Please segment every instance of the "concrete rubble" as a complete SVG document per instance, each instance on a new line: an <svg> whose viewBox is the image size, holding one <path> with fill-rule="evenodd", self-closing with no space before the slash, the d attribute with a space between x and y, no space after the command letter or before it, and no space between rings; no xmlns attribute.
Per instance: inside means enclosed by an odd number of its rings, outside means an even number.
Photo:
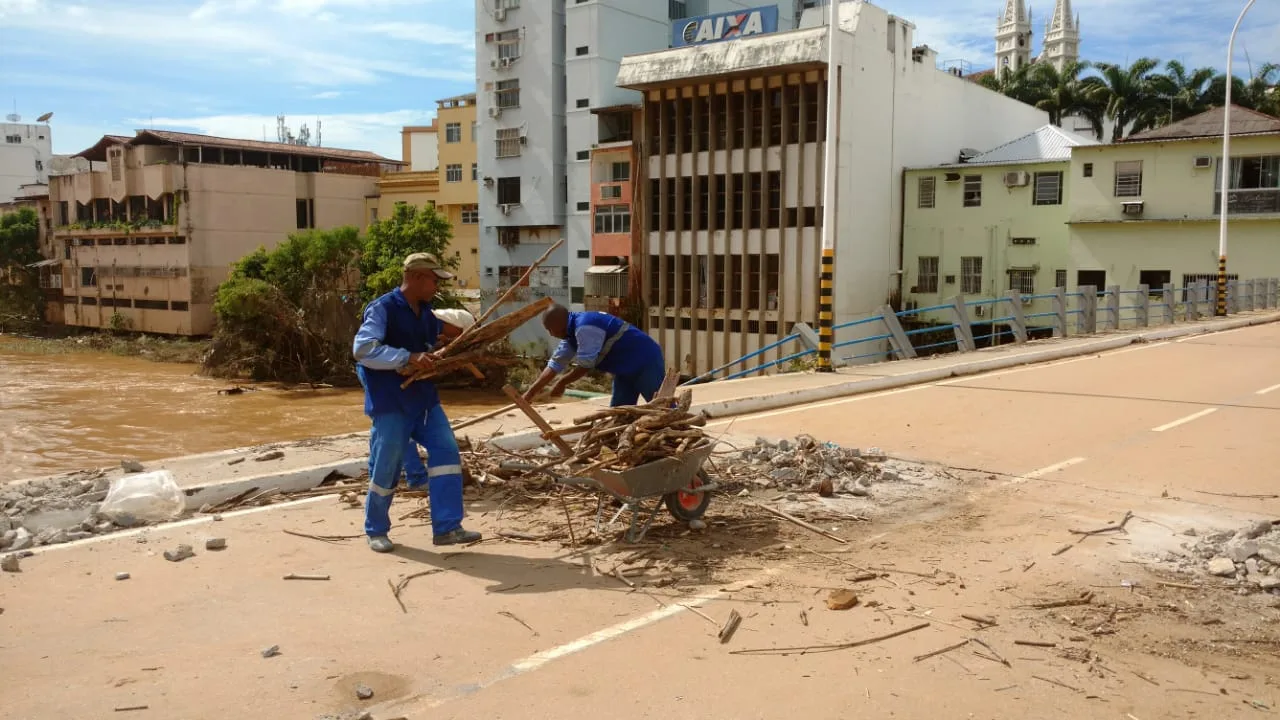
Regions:
<svg viewBox="0 0 1280 720"><path fill-rule="evenodd" d="M785 439L775 442L760 438L753 446L730 456L725 472L731 478L753 488L797 492L814 492L824 496L841 495L864 497L874 496L876 485L916 481L938 475L935 471L924 466L890 459L878 448L861 449L819 442L806 434L791 440Z"/></svg>
<svg viewBox="0 0 1280 720"><path fill-rule="evenodd" d="M1260 521L1235 531L1191 534L1187 537L1199 539L1182 543L1182 549L1187 552L1180 556L1173 554L1166 558L1181 571L1191 573L1202 572L1212 576L1235 580L1242 589L1258 589L1280 595L1280 527L1268 521Z"/></svg>
<svg viewBox="0 0 1280 720"><path fill-rule="evenodd" d="M120 530L119 526L97 513L110 485L110 479L100 472L70 474L55 478L11 484L0 489L0 551L17 551L32 547L61 544Z"/></svg>

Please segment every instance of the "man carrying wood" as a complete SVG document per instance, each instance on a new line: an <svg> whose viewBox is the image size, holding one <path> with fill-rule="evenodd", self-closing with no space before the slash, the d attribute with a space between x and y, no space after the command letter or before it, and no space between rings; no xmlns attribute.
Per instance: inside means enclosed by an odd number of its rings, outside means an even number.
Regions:
<svg viewBox="0 0 1280 720"><path fill-rule="evenodd" d="M476 323L473 315L464 309L433 309L433 314L443 323L441 337L446 339L445 344ZM406 482L410 488L417 488L427 486L429 481L428 471L418 452L418 443L411 438L406 447L403 464Z"/></svg>
<svg viewBox="0 0 1280 720"><path fill-rule="evenodd" d="M446 325L432 312L431 301L436 295L439 281L453 278L433 255L417 252L404 259L402 286L372 301L365 310L361 327L354 338L353 349L358 375L365 389L365 413L371 417L369 472L370 485L366 501L365 530L371 550L382 553L391 552L395 547L388 537L390 529L389 511L411 439L425 447L428 454L427 470L434 545L454 545L480 541L481 534L463 529L462 467L458 447L434 383L421 379L402 388L403 375L432 368L437 358L432 351L440 337L457 337L458 329Z"/></svg>
<svg viewBox="0 0 1280 720"><path fill-rule="evenodd" d="M525 400L532 401L545 387L559 376L550 393L553 398L563 395L568 386L594 369L613 375L611 407L635 405L641 396L648 402L661 386L665 375L665 361L661 347L648 335L617 317L601 312L570 312L562 306L556 304L543 315L543 324L549 333L561 341L540 376L524 394ZM565 374L568 364L575 366Z"/></svg>

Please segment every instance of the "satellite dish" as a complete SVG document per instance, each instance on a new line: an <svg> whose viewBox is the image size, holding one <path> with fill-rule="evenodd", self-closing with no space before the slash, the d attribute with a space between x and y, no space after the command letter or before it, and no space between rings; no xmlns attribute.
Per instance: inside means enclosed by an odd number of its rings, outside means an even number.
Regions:
<svg viewBox="0 0 1280 720"><path fill-rule="evenodd" d="M54 114L53 112L48 112L37 118L37 122L47 123L51 119Z"/></svg>

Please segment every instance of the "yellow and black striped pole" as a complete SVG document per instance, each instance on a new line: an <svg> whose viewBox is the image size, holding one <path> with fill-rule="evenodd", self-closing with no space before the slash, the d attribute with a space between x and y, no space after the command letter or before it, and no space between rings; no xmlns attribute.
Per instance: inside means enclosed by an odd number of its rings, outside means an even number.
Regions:
<svg viewBox="0 0 1280 720"><path fill-rule="evenodd" d="M1228 287L1227 266L1227 258L1225 254L1219 257L1218 273L1216 287L1216 308L1215 315L1219 317L1224 317L1228 314L1227 291Z"/></svg>
<svg viewBox="0 0 1280 720"><path fill-rule="evenodd" d="M832 348L834 340L833 319L834 248L824 248L821 260L819 310L819 323L818 336L819 344L817 369L821 372L833 372L832 361Z"/></svg>

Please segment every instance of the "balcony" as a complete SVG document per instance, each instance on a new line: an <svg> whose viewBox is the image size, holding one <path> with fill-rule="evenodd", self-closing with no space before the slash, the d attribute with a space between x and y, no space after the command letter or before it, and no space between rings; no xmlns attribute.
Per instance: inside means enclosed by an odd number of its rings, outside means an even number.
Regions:
<svg viewBox="0 0 1280 720"><path fill-rule="evenodd" d="M595 204L613 204L630 203L632 198L632 183L628 181L609 181L596 184L594 200Z"/></svg>
<svg viewBox="0 0 1280 720"><path fill-rule="evenodd" d="M160 221L136 222L117 221L113 222L103 222L84 221L54 228L54 238L95 237L125 237L135 235L143 236L160 235L164 236L181 234L177 225L171 224L165 224Z"/></svg>
<svg viewBox="0 0 1280 720"><path fill-rule="evenodd" d="M1280 214L1280 187L1269 189L1246 189L1229 191L1228 215L1267 214ZM1221 215L1221 192L1215 193L1214 215Z"/></svg>

